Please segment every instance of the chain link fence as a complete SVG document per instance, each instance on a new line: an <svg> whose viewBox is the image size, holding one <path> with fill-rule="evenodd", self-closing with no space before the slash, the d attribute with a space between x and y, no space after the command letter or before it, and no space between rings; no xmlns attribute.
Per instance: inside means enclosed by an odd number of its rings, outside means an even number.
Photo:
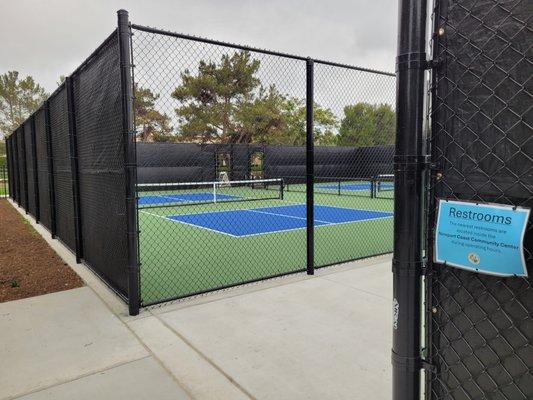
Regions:
<svg viewBox="0 0 533 400"><path fill-rule="evenodd" d="M532 50L531 3L526 1L504 2L464 2L448 0L437 0L434 11L433 59L439 61L432 75L431 133L428 144L434 166L430 178L428 240L429 260L426 299L427 326L426 335L426 356L431 368L426 380L426 399L533 399L533 291L532 278L506 278L484 275L433 263L433 243L438 198L497 203L528 207L533 207L532 77L533 67ZM529 220L524 243L524 255L530 277L533 271L533 225Z"/></svg>
<svg viewBox="0 0 533 400"><path fill-rule="evenodd" d="M8 140L8 152L12 162L13 199L76 254L77 261L86 263L130 303L133 314L138 307L136 302L146 305L300 271L314 272L314 268L385 253L392 251L394 107L395 78L392 74L178 34L126 23L125 14L119 14L119 27L50 97Z"/></svg>
<svg viewBox="0 0 533 400"><path fill-rule="evenodd" d="M145 305L304 270L312 273L313 268L385 253L392 251L392 222L393 192L392 165L395 111L393 105L395 89L395 75L209 40L133 25L134 105L137 140L137 174L141 299Z"/></svg>
<svg viewBox="0 0 533 400"><path fill-rule="evenodd" d="M122 69L125 64L120 62L118 30L115 30L72 75L68 77L34 114L29 117L6 141L9 182L9 196L76 255L78 262L83 262L100 275L109 286L125 299L129 297L127 266L127 226L125 173L128 162L126 155L123 102Z"/></svg>

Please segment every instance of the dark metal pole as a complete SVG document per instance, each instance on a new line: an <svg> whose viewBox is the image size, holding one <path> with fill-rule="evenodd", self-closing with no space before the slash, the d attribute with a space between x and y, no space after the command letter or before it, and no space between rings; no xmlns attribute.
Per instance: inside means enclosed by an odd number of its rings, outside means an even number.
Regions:
<svg viewBox="0 0 533 400"><path fill-rule="evenodd" d="M71 77L67 77L65 81L67 96L68 117L69 135L71 170L71 179L73 198L75 230L75 250L77 263L80 263L83 256L82 224L81 207L79 184L79 175L78 156L76 124L74 97L73 81Z"/></svg>
<svg viewBox="0 0 533 400"><path fill-rule="evenodd" d="M138 246L138 232L136 198L136 156L133 108L133 87L130 43L131 37L128 14L127 10L118 10L118 36L120 52L121 81L124 148L125 177L126 185L125 189L127 229L128 262L127 266L128 274L128 299L130 315L138 315L140 306L140 289Z"/></svg>
<svg viewBox="0 0 533 400"><path fill-rule="evenodd" d="M307 234L307 275L314 275L314 61L308 57L306 64L306 218L307 224L306 228Z"/></svg>
<svg viewBox="0 0 533 400"><path fill-rule="evenodd" d="M396 115L397 125L395 165L395 200L393 282L393 340L392 353L393 375L393 400L412 400L420 398L420 378L421 362L420 353L421 321L421 273L423 264L422 243L423 211L423 176L425 164L423 153L424 85L424 71L426 67L426 19L427 5L425 0L401 0L399 6L398 54L396 67L397 79Z"/></svg>
<svg viewBox="0 0 533 400"><path fill-rule="evenodd" d="M32 116L30 122L31 134L30 132L31 140L31 151L32 161L34 169L34 179L33 183L34 187L34 193L35 215L35 219L37 223L40 221L40 209L39 192L38 169L37 163L36 142L35 122L35 118L36 117Z"/></svg>
<svg viewBox="0 0 533 400"><path fill-rule="evenodd" d="M54 168L53 158L52 141L52 137L50 117L50 104L48 99L44 104L45 118L45 133L46 141L48 174L49 190L50 216L50 226L51 234L52 238L55 238L57 233L56 212L55 199L55 191Z"/></svg>

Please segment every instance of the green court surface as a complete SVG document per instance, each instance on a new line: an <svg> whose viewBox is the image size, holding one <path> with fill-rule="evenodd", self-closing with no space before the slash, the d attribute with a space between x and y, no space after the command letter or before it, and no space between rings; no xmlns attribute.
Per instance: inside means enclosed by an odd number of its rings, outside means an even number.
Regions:
<svg viewBox="0 0 533 400"><path fill-rule="evenodd" d="M253 201L233 201L187 205L178 205L150 208L139 207L141 279L141 297L144 305L282 274L304 270L306 266L306 229L296 229L250 236L236 237L171 220L166 217L231 210L252 209L305 203L305 191L285 191L283 199L265 199ZM371 256L391 252L393 243L393 217L388 217L315 227L315 266L318 267ZM322 193L315 193L315 205L333 206L341 208L392 212L393 206L392 198L372 198L368 195ZM257 190L240 188L240 194L247 195L246 190L250 190L250 197L257 196Z"/></svg>

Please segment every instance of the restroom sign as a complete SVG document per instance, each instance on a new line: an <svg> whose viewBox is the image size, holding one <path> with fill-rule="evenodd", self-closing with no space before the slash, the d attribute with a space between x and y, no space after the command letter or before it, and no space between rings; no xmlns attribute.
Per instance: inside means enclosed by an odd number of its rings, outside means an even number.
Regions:
<svg viewBox="0 0 533 400"><path fill-rule="evenodd" d="M524 256L523 243L530 210L526 208L505 205L467 202L446 200L438 200L438 215L435 236L434 261L439 263L482 273L500 276L527 276L527 270Z"/></svg>

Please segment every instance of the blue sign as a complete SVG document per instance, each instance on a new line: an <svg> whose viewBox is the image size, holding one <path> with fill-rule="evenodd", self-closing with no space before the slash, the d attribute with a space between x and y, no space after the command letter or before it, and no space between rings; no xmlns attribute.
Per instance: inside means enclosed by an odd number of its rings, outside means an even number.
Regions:
<svg viewBox="0 0 533 400"><path fill-rule="evenodd" d="M439 200L439 204L437 224L435 235L435 262L492 275L505 276L528 276L523 251L523 241L530 210L525 208L493 204L478 204L470 202Z"/></svg>

